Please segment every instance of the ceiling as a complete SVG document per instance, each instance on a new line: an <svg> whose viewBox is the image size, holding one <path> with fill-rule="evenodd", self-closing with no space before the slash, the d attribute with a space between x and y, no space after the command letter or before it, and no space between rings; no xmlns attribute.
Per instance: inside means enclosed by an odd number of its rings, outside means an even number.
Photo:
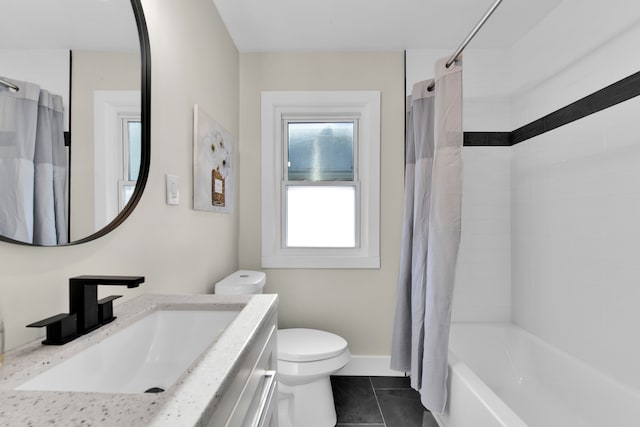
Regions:
<svg viewBox="0 0 640 427"><path fill-rule="evenodd" d="M455 49L462 41L494 2L494 0L213 0L217 7L236 45L241 52L282 51L335 51L427 49ZM471 44L472 48L508 48L529 31L563 0L504 0Z"/></svg>

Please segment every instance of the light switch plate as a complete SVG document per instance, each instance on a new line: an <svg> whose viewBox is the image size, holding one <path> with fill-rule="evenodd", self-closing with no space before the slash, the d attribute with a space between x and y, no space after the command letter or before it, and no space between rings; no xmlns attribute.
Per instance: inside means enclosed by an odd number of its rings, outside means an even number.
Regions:
<svg viewBox="0 0 640 427"><path fill-rule="evenodd" d="M166 174L166 203L170 205L179 205L179 180L177 176Z"/></svg>

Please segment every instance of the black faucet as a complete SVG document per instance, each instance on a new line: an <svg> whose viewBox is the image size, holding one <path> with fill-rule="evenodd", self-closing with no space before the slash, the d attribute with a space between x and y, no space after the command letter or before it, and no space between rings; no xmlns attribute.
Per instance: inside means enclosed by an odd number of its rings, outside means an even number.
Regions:
<svg viewBox="0 0 640 427"><path fill-rule="evenodd" d="M77 276L69 279L69 302L70 314L77 314L77 334L84 334L114 320L112 304L113 300L121 297L120 295L107 297L100 300L97 299L97 285L114 285L127 286L127 288L134 288L139 286L145 280L143 276Z"/></svg>
<svg viewBox="0 0 640 427"><path fill-rule="evenodd" d="M131 288L137 287L146 280L143 276L77 276L69 279L69 313L64 313L27 325L27 327L47 327L47 335L42 344L61 345L114 320L112 301L122 296L120 295L110 296L97 300L97 285L119 285Z"/></svg>

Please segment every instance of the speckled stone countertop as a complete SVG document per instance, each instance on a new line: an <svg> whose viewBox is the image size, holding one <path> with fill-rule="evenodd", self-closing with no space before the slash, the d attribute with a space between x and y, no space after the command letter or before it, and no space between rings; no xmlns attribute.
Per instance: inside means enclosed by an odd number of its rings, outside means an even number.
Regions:
<svg viewBox="0 0 640 427"><path fill-rule="evenodd" d="M7 426L173 426L204 426L212 413L232 378L235 368L242 362L260 328L270 315L277 310L277 295L156 295L146 294L114 307L115 321L62 346L44 346L38 340L6 353L4 365L0 369L0 426ZM174 384L163 393L155 394L125 394L37 391L19 391L13 389L21 384L157 309L196 309L235 310L245 307L216 340Z"/></svg>

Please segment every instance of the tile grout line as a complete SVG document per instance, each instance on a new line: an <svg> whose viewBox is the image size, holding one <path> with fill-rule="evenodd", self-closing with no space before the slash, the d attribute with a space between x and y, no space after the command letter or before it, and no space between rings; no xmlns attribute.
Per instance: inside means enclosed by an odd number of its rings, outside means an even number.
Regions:
<svg viewBox="0 0 640 427"><path fill-rule="evenodd" d="M379 402L375 387L374 388L373 383L370 376L368 378L377 404L383 423L384 426L387 427L385 418L380 405Z"/></svg>

